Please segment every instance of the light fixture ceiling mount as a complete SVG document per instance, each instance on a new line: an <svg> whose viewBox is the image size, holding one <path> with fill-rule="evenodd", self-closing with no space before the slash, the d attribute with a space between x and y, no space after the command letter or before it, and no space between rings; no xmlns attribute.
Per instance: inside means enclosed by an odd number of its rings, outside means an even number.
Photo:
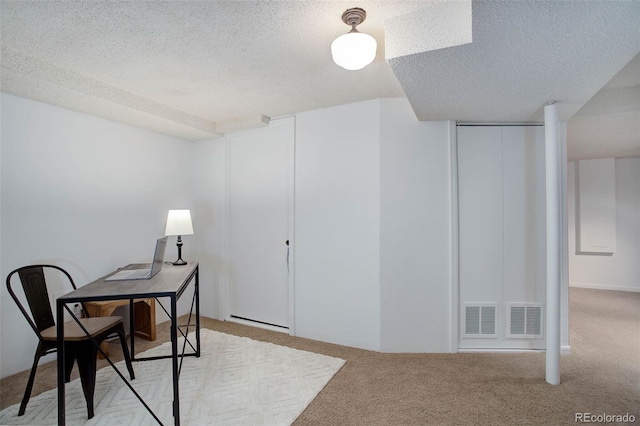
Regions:
<svg viewBox="0 0 640 426"><path fill-rule="evenodd" d="M366 18L366 10L359 8L352 8L345 11L342 16L342 21L346 24L352 26L352 32L356 26L361 24Z"/></svg>
<svg viewBox="0 0 640 426"><path fill-rule="evenodd" d="M342 15L342 21L346 24L352 27L350 32L335 39L331 45L332 57L336 64L348 70L358 70L363 68L372 62L375 58L377 47L377 42L373 37L367 34L361 33L355 28L366 19L366 10L359 8L349 8Z"/></svg>

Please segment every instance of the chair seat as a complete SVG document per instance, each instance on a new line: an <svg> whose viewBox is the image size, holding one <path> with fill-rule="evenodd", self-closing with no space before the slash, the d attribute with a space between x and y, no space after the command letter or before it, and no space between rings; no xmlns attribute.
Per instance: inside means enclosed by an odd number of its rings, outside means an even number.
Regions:
<svg viewBox="0 0 640 426"><path fill-rule="evenodd" d="M123 321L122 317L112 316L110 317L80 318L79 320L91 335L94 336L108 330L116 324ZM80 341L90 339L86 334L74 320L71 320L64 323L64 335L65 341ZM41 335L44 340L51 341L57 341L57 331L56 326L52 326L41 332Z"/></svg>

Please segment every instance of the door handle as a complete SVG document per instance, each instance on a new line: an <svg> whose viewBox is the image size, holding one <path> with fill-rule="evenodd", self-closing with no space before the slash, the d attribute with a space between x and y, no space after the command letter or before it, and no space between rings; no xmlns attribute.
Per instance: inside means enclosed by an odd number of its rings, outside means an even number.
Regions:
<svg viewBox="0 0 640 426"><path fill-rule="evenodd" d="M289 240L286 240L285 245L286 243L287 249L286 259L287 265L287 271L289 274L289 259L290 251Z"/></svg>

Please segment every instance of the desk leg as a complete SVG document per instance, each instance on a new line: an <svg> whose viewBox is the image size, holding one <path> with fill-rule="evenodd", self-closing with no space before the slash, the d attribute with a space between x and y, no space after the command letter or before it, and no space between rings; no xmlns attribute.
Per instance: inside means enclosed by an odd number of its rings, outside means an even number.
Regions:
<svg viewBox="0 0 640 426"><path fill-rule="evenodd" d="M197 266L195 276L195 287L194 292L195 290L196 304L196 357L200 357L201 348L200 341L200 321L199 298L199 266Z"/></svg>
<svg viewBox="0 0 640 426"><path fill-rule="evenodd" d="M56 315L57 337L57 365L58 405L58 425L65 425L66 421L65 416L65 357L64 332L64 304L57 300L56 305Z"/></svg>
<svg viewBox="0 0 640 426"><path fill-rule="evenodd" d="M129 327L130 339L131 343L130 345L131 349L130 353L131 361L135 361L135 345L134 340L135 342L134 319L134 299L130 299L129 304Z"/></svg>
<svg viewBox="0 0 640 426"><path fill-rule="evenodd" d="M173 387L173 406L174 424L177 426L180 424L179 393L179 382L178 359L177 322L177 299L175 295L170 297L171 301L171 325L170 332L171 336L172 352Z"/></svg>

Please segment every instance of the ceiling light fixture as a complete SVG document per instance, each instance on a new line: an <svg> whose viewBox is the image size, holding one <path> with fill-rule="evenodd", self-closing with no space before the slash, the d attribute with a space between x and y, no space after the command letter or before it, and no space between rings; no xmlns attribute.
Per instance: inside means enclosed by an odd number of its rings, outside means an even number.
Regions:
<svg viewBox="0 0 640 426"><path fill-rule="evenodd" d="M377 47L377 41L371 36L357 31L356 26L362 23L366 17L366 11L360 8L352 8L346 10L342 16L342 21L346 24L352 26L351 31L335 39L331 46L331 50L333 59L336 64L348 70L358 70L363 68L369 64L375 59Z"/></svg>

